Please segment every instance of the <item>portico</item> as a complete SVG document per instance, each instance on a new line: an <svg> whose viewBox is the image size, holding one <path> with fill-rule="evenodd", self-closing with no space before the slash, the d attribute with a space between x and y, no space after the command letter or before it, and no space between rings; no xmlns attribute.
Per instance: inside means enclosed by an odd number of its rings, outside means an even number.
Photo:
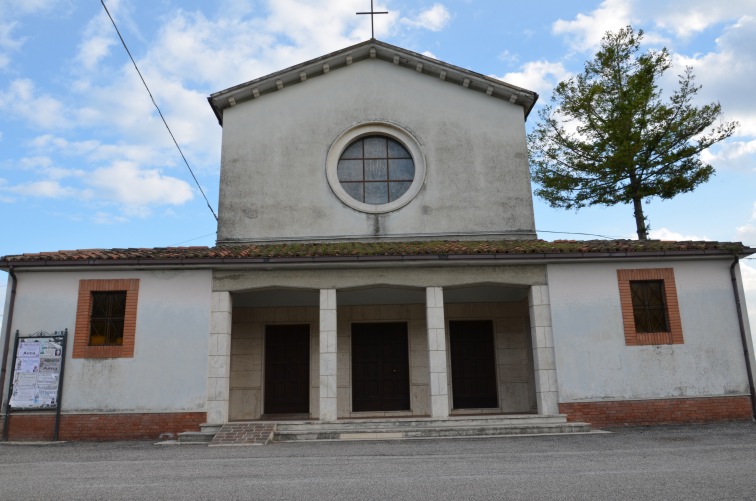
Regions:
<svg viewBox="0 0 756 501"><path fill-rule="evenodd" d="M444 418L461 414L522 413L556 414L554 355L543 266L497 266L465 267L340 269L222 271L214 274L215 293L211 347L208 384L208 422L223 422L274 417L330 421L349 418L420 417ZM291 368L270 369L275 356L270 347L283 328L306 332L290 348L293 353L307 353L304 359L292 356ZM289 398L305 399L297 412L277 412L271 394L289 391ZM307 374L297 382L295 374Z"/></svg>

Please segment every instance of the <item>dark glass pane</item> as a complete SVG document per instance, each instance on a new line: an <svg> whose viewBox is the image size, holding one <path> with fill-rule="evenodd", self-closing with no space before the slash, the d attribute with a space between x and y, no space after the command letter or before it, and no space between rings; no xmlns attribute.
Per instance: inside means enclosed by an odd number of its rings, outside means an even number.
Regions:
<svg viewBox="0 0 756 501"><path fill-rule="evenodd" d="M388 142L388 157L393 158L410 159L412 158L407 149L402 145L396 141L389 139Z"/></svg>
<svg viewBox="0 0 756 501"><path fill-rule="evenodd" d="M346 150L342 154L340 158L343 159L359 159L363 158L363 140L358 140L348 146Z"/></svg>
<svg viewBox="0 0 756 501"><path fill-rule="evenodd" d="M649 310L649 322L650 332L664 332L668 331L666 323L666 317L665 312L663 308L653 308Z"/></svg>
<svg viewBox="0 0 756 501"><path fill-rule="evenodd" d="M390 201L396 200L409 190L412 183L410 182L389 182Z"/></svg>
<svg viewBox="0 0 756 501"><path fill-rule="evenodd" d="M337 167L337 174L339 181L363 181L363 160L339 160Z"/></svg>
<svg viewBox="0 0 756 501"><path fill-rule="evenodd" d="M365 183L365 203L376 205L388 203L388 188L386 182L373 182L371 183Z"/></svg>
<svg viewBox="0 0 756 501"><path fill-rule="evenodd" d="M646 289L647 299L648 305L654 305L661 306L664 304L663 293L663 285L659 282L644 282Z"/></svg>
<svg viewBox="0 0 756 501"><path fill-rule="evenodd" d="M387 160L365 160L365 180L368 181L387 180Z"/></svg>
<svg viewBox="0 0 756 501"><path fill-rule="evenodd" d="M92 317L102 317L107 316L108 306L108 293L92 292L92 309L91 313Z"/></svg>
<svg viewBox="0 0 756 501"><path fill-rule="evenodd" d="M112 317L118 317L123 318L125 315L125 310L126 292L115 292L110 294L110 302L109 315Z"/></svg>
<svg viewBox="0 0 756 501"><path fill-rule="evenodd" d="M368 137L363 139L364 143L364 152L365 158L387 158L387 140L383 137L373 137Z"/></svg>
<svg viewBox="0 0 756 501"><path fill-rule="evenodd" d="M90 332L89 345L95 346L104 345L122 345L127 292L123 291L118 291L112 292L92 292L92 311L90 319Z"/></svg>
<svg viewBox="0 0 756 501"><path fill-rule="evenodd" d="M413 181L415 170L413 161L410 159L389 160L389 172L391 180Z"/></svg>
<svg viewBox="0 0 756 501"><path fill-rule="evenodd" d="M112 319L108 324L108 331L106 340L106 344L111 345L122 345L123 339L123 321L121 318L120 322L116 319Z"/></svg>
<svg viewBox="0 0 756 501"><path fill-rule="evenodd" d="M663 332L669 332L666 309L664 289L664 285L663 281L631 281L630 285L636 331L640 333Z"/></svg>
<svg viewBox="0 0 756 501"><path fill-rule="evenodd" d="M363 191L364 183L341 183L342 188L353 198L358 201L363 202L365 201Z"/></svg>
<svg viewBox="0 0 756 501"><path fill-rule="evenodd" d="M107 331L107 320L92 320L91 323L90 336L89 345L95 346L99 345L103 345L106 343Z"/></svg>

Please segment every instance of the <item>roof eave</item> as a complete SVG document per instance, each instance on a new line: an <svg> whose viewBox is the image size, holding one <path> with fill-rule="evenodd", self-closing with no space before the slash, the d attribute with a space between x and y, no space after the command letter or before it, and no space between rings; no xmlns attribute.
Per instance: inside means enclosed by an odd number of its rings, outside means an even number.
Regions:
<svg viewBox="0 0 756 501"><path fill-rule="evenodd" d="M45 269L50 271L77 268L189 268L210 269L234 267L323 265L362 266L381 264L393 265L426 264L438 265L489 264L545 264L588 261L643 260L675 259L682 260L721 259L742 258L756 253L755 248L745 248L743 252L734 254L726 250L674 250L639 252L616 251L612 252L521 253L440 254L416 255L370 255L278 257L214 257L188 258L84 259L70 260L48 259L0 261L0 270L16 269L37 270Z"/></svg>
<svg viewBox="0 0 756 501"><path fill-rule="evenodd" d="M223 111L240 103L256 99L263 96L326 74L366 59L379 59L475 91L522 106L526 120L538 98L538 94L491 77L484 75L414 52L375 39L371 39L326 55L299 64L251 81L246 82L215 93L207 98L221 126L223 125Z"/></svg>

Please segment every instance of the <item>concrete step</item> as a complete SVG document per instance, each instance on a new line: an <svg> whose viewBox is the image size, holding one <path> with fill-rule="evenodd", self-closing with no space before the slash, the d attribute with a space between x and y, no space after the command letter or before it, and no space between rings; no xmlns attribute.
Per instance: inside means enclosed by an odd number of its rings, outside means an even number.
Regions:
<svg viewBox="0 0 756 501"><path fill-rule="evenodd" d="M354 421L329 423L279 423L273 437L273 441L283 442L290 441L335 440L378 440L432 438L510 436L534 434L557 434L586 433L592 431L588 423L568 423L563 416L531 416L530 419L514 419L474 418L441 420L433 419L418 420L364 421L358 422Z"/></svg>
<svg viewBox="0 0 756 501"><path fill-rule="evenodd" d="M537 434L556 434L587 433L591 431L590 426L585 423L566 423L558 425L545 425L502 426L498 425L455 427L441 427L406 429L370 429L343 431L334 430L326 431L278 431L274 434L273 441L280 442L328 440L384 440L430 438L480 437L530 435Z"/></svg>
<svg viewBox="0 0 756 501"><path fill-rule="evenodd" d="M200 431L192 431L188 432L183 432L178 434L178 444L207 444L211 442L215 435L214 431L210 432Z"/></svg>
<svg viewBox="0 0 756 501"><path fill-rule="evenodd" d="M490 416L454 416L447 419L427 418L364 419L341 420L333 422L308 421L294 422L280 422L277 427L277 431L344 431L370 429L404 429L441 427L489 426L500 425L505 426L526 425L560 424L567 423L566 415L539 416L535 415L492 415Z"/></svg>

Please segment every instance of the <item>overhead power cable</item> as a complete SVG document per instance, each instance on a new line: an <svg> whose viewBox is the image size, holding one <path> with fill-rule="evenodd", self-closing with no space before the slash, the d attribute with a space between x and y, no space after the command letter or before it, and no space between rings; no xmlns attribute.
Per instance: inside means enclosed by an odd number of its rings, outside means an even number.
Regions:
<svg viewBox="0 0 756 501"><path fill-rule="evenodd" d="M154 98L129 49L106 5L104 0L101 0L101 3L112 23L120 40L140 78L156 109L165 126L198 188L206 202L208 207L216 221L218 221L218 217L213 209L198 180L190 166L167 122Z"/></svg>
<svg viewBox="0 0 756 501"><path fill-rule="evenodd" d="M624 237L615 237L596 234L588 233L573 232L563 231L553 231L536 229L536 233L545 233L562 234L575 235L592 236L597 237L614 240L615 239L621 239Z"/></svg>

